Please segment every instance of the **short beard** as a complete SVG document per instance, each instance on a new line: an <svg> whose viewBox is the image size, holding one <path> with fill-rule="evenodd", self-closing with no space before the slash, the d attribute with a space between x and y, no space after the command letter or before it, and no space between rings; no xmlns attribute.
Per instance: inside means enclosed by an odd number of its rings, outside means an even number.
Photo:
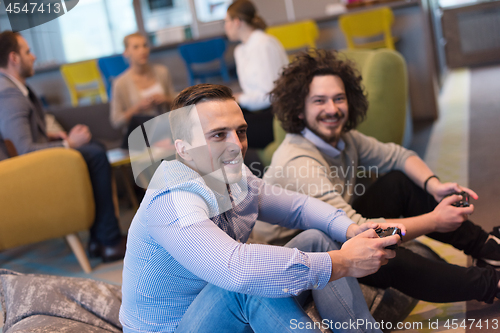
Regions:
<svg viewBox="0 0 500 333"><path fill-rule="evenodd" d="M314 129L306 125L307 128L320 138L327 143L331 144L338 141L340 138L340 134L339 136L335 135L330 136L326 136L320 133Z"/></svg>
<svg viewBox="0 0 500 333"><path fill-rule="evenodd" d="M22 65L20 69L20 76L25 79L33 76L33 68L25 65L26 64L22 64Z"/></svg>

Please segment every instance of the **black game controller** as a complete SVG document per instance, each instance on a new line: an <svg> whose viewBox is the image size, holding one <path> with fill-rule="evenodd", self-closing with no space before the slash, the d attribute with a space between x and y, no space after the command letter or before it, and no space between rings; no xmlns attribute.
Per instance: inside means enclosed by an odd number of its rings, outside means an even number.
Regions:
<svg viewBox="0 0 500 333"><path fill-rule="evenodd" d="M452 204L452 206L459 207L468 207L470 206L469 201L470 197L468 193L464 191L463 191L459 193L453 193L446 195L446 197L457 194L462 196L462 199Z"/></svg>
<svg viewBox="0 0 500 333"><path fill-rule="evenodd" d="M386 229L379 228L375 229L375 231L379 237L380 238L398 234L401 240L403 239L402 236L401 231L399 228L395 227L390 227ZM397 244L392 244L394 245L387 246L386 249L389 249L394 250L397 248Z"/></svg>

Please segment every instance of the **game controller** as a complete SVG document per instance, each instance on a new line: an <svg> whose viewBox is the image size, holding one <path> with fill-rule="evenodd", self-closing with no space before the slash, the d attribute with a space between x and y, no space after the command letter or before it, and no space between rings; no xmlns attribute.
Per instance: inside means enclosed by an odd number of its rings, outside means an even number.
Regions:
<svg viewBox="0 0 500 333"><path fill-rule="evenodd" d="M452 193L447 195L446 197L456 194L457 195L461 195L462 197L462 199L452 204L452 206L459 207L468 207L470 206L469 201L470 197L468 193L464 191L457 193Z"/></svg>
<svg viewBox="0 0 500 333"><path fill-rule="evenodd" d="M396 227L390 227L386 229L379 228L375 229L375 231L379 237L380 238L398 234L399 236L402 241L402 234L400 229ZM389 249L394 250L397 248L397 244L392 244L394 245L387 246L386 249Z"/></svg>

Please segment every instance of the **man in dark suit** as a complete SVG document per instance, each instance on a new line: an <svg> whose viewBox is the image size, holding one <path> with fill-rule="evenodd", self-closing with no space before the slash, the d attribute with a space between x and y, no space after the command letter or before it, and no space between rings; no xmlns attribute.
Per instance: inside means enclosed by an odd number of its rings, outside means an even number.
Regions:
<svg viewBox="0 0 500 333"><path fill-rule="evenodd" d="M122 259L125 251L125 239L121 235L112 200L111 177L111 170L104 147L98 143L91 141L91 133L86 125L77 125L68 132L47 133L44 115L40 101L30 88L26 86L26 79L34 75L34 64L36 57L32 54L26 41L20 34L10 31L5 31L0 34L0 161L10 156L5 141L11 142L18 155L38 150L55 147L64 147L77 150L81 153L87 164L93 188L96 210L96 217L90 232L89 253L90 257L101 256L104 262Z"/></svg>

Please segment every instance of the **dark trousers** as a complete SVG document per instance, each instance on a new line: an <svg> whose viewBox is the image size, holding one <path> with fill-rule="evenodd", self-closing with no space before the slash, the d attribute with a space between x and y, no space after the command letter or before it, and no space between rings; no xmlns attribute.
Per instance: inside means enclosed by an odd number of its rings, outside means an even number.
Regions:
<svg viewBox="0 0 500 333"><path fill-rule="evenodd" d="M392 287L414 298L432 302L449 302L469 300L473 299L489 303L493 302L497 288L498 278L495 270L491 267L484 268L474 267L467 268L423 257L403 247L399 247L395 258L391 259L388 264L381 267L378 272L369 276L359 279L361 283L380 288ZM383 217L388 218L411 217L420 215L430 212L436 207L437 203L432 196L425 192L400 171L393 171L378 180L366 190L365 194L354 201L352 207L364 217L371 218ZM452 232L446 233L431 233L426 236L451 245L469 255L477 256L488 235L482 228L469 221L465 221L459 228Z"/></svg>
<svg viewBox="0 0 500 333"><path fill-rule="evenodd" d="M111 167L108 161L105 147L97 142L93 141L76 149L82 154L87 165L92 185L95 203L96 214L94 223L90 230L90 240L107 246L117 244L120 240L121 234L118 221L115 215L114 206L112 196L111 173Z"/></svg>
<svg viewBox="0 0 500 333"><path fill-rule="evenodd" d="M242 109L243 114L248 126L247 131L247 139L249 148L261 149L266 147L270 143L274 140L273 123L273 113L270 107L262 110L254 111L249 111L245 109Z"/></svg>

